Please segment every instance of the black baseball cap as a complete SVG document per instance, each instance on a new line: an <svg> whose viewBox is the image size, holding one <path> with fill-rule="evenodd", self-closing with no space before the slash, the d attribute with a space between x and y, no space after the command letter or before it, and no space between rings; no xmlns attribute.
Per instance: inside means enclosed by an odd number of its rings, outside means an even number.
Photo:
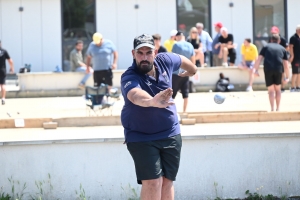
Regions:
<svg viewBox="0 0 300 200"><path fill-rule="evenodd" d="M176 36L180 36L184 34L182 33L184 32L178 31L176 35Z"/></svg>
<svg viewBox="0 0 300 200"><path fill-rule="evenodd" d="M133 45L135 50L136 50L142 47L147 46L145 47L150 47L151 49L155 49L154 40L152 36L148 34L142 34L142 35L135 37L134 40Z"/></svg>

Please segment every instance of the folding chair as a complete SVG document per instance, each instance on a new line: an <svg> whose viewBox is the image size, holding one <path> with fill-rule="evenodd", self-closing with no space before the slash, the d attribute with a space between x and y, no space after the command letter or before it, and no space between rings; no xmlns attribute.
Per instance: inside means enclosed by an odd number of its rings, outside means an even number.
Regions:
<svg viewBox="0 0 300 200"><path fill-rule="evenodd" d="M87 101L86 105L88 110L89 110L89 116L91 116L90 110L91 112L91 110L96 114L94 115L98 116L97 112L102 113L105 109L106 111L110 110L112 116L112 109L111 109L114 104L114 101L113 103L109 103L108 100L109 94L107 85L103 84L102 84L98 87L94 87L86 86L85 91L85 97Z"/></svg>

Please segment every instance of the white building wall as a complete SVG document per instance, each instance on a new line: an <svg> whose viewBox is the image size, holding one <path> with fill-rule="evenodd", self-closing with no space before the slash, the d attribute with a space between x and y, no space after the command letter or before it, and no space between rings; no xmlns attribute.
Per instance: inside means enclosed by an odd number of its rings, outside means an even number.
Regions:
<svg viewBox="0 0 300 200"><path fill-rule="evenodd" d="M2 29L1 28L2 36L1 38L2 42L2 47L6 49L11 57L14 61L15 69L17 72L23 62L22 47L22 33L21 18L21 14L18 9L19 9L20 5L20 0L2 0L1 3L1 14L0 12L1 17Z"/></svg>
<svg viewBox="0 0 300 200"><path fill-rule="evenodd" d="M131 65L132 61L132 56L131 51L133 48L133 41L134 37L143 33L153 34L158 33L162 35L162 42L167 39L168 39L170 30L176 29L176 1L172 0L166 0L162 1L156 0L151 1L143 0L97 0L96 7L97 5L97 17L96 21L97 25L97 31L103 34L104 38L107 38L113 41L117 48L119 54L118 69L125 69ZM137 10L134 5L139 5Z"/></svg>
<svg viewBox="0 0 300 200"><path fill-rule="evenodd" d="M2 0L0 0L0 41L2 38L2 13L1 15L2 11Z"/></svg>
<svg viewBox="0 0 300 200"><path fill-rule="evenodd" d="M41 0L26 0L21 2L21 6L25 9L21 13L22 43L22 48L23 64L31 64L31 69L36 72L38 71L42 71L42 31L41 27L42 23L41 12Z"/></svg>
<svg viewBox="0 0 300 200"><path fill-rule="evenodd" d="M60 65L61 63L61 11L60 0L22 0L24 1L16 0L1 0L1 10L0 17L2 46L7 49L11 57L14 61L16 71L17 71L26 64L31 64L33 72L42 71L53 71L56 65ZM23 12L18 11L20 6L24 8Z"/></svg>
<svg viewBox="0 0 300 200"><path fill-rule="evenodd" d="M42 71L53 71L56 65L61 65L62 59L62 27L61 8L61 4L60 0L41 0L41 14L42 22L41 26L42 34L42 67Z"/></svg>
<svg viewBox="0 0 300 200"><path fill-rule="evenodd" d="M299 0L287 0L287 6L288 14L287 12L288 29L288 34L287 39L288 39L294 34L295 34L296 27L299 23L300 25L300 21L299 17L295 17L297 16L299 12L300 2Z"/></svg>
<svg viewBox="0 0 300 200"><path fill-rule="evenodd" d="M218 22L222 22L224 26L228 28L229 33L232 33L234 37L234 43L238 43L237 50L237 57L236 64L240 63L241 58L240 53L241 44L242 44L245 38L253 38L253 27L252 0L233 0L229 1L219 0L211 0L211 11L212 17L211 26L214 27L214 23ZM233 2L233 7L229 7L229 2ZM212 27L213 33L214 38L216 34Z"/></svg>

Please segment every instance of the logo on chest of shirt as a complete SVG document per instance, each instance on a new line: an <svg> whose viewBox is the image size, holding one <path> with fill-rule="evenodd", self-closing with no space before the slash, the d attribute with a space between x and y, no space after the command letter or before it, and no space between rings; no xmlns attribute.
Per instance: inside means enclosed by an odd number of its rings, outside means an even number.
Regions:
<svg viewBox="0 0 300 200"><path fill-rule="evenodd" d="M3 56L4 52L5 51L1 51L0 49L0 56Z"/></svg>
<svg viewBox="0 0 300 200"><path fill-rule="evenodd" d="M165 78L166 82L169 82L169 78L165 70L162 74L163 77Z"/></svg>
<svg viewBox="0 0 300 200"><path fill-rule="evenodd" d="M146 80L146 84L149 86L153 85L152 84L149 80Z"/></svg>

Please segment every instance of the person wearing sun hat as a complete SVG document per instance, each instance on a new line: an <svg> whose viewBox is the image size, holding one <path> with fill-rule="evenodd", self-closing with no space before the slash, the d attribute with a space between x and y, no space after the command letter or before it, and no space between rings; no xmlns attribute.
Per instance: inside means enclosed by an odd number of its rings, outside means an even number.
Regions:
<svg viewBox="0 0 300 200"><path fill-rule="evenodd" d="M88 48L87 53L87 61L86 66L90 66L91 62L92 61L94 73L94 86L98 88L101 84L101 83L105 84L109 86L109 89L112 85L112 83L113 75L112 70L116 69L117 67L118 54L116 50L116 48L112 41L103 38L102 34L101 34L97 32L93 34L93 42L91 42ZM90 73L89 68L87 68L87 73Z"/></svg>

